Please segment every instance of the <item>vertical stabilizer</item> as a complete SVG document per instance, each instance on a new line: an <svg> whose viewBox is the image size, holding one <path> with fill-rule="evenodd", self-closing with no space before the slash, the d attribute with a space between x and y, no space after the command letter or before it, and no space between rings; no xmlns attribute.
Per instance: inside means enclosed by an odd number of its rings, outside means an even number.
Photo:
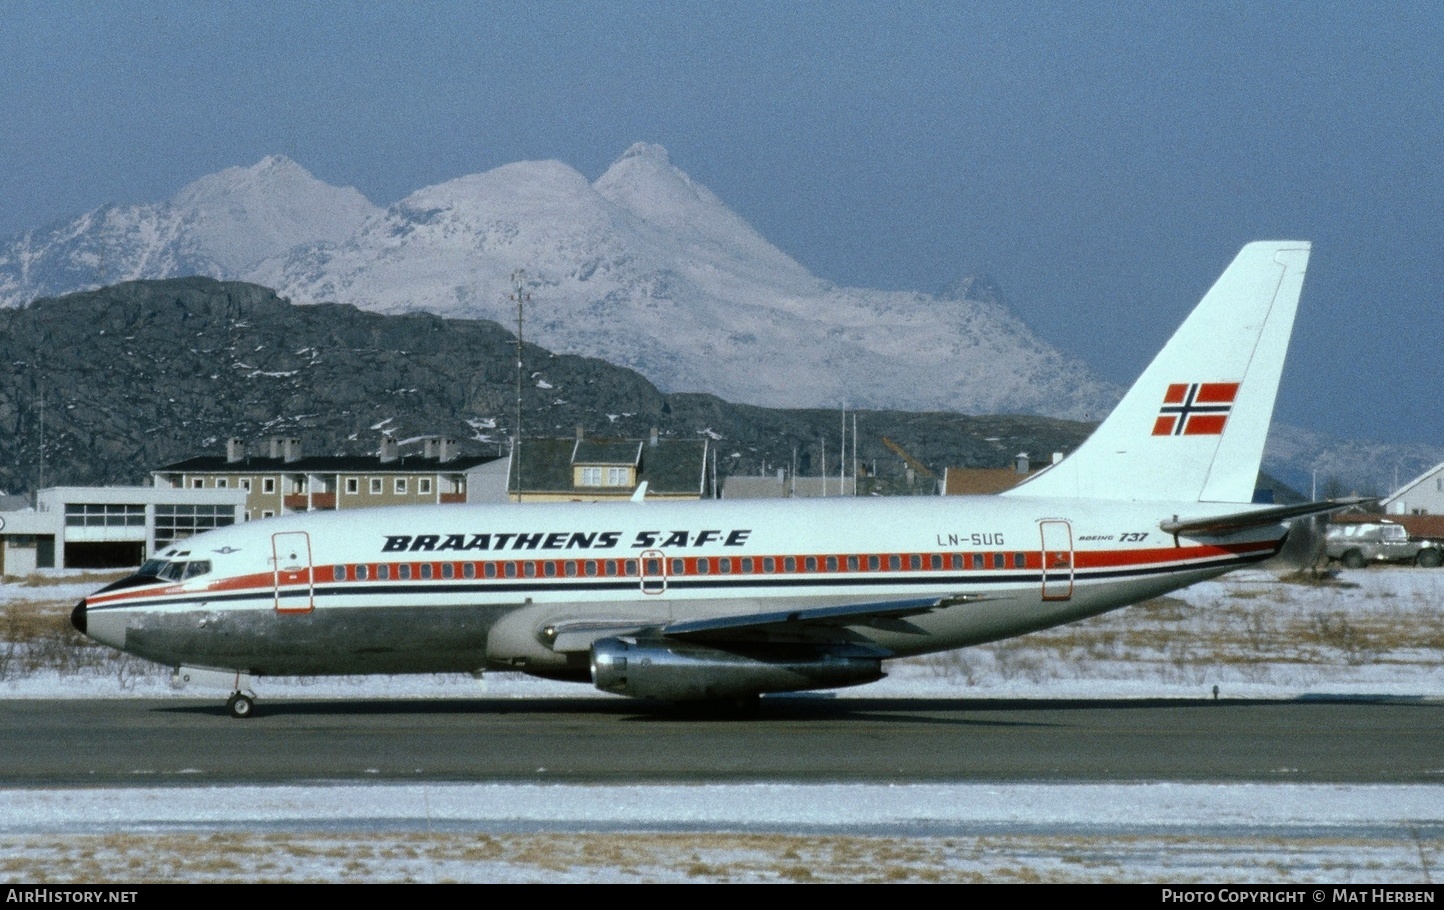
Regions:
<svg viewBox="0 0 1444 910"><path fill-rule="evenodd" d="M1015 496L1247 503L1251 502L1310 250L1308 242L1253 242L1243 249L1104 422L1071 456L1008 493Z"/></svg>

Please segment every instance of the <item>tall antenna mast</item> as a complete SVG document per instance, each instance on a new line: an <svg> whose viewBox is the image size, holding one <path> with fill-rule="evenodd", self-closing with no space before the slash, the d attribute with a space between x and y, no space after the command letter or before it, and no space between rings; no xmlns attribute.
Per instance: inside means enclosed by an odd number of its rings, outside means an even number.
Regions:
<svg viewBox="0 0 1444 910"><path fill-rule="evenodd" d="M857 464L857 418L856 411L853 412L852 433L852 464L853 486L853 495L858 495L858 489L857 487L859 474Z"/></svg>
<svg viewBox="0 0 1444 910"><path fill-rule="evenodd" d="M45 482L45 395L43 384L39 393L39 463L37 483L37 490L44 488Z"/></svg>
<svg viewBox="0 0 1444 910"><path fill-rule="evenodd" d="M510 297L516 304L516 385L515 424L511 458L516 465L517 503L521 503L523 496L521 451L524 367L523 358L523 328L524 306L530 299L530 294L524 290L524 270L518 269L512 273L513 292Z"/></svg>

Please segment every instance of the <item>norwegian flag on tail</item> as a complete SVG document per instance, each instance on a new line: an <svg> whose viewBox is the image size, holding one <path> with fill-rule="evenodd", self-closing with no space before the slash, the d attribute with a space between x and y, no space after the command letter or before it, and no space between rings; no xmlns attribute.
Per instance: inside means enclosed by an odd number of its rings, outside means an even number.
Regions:
<svg viewBox="0 0 1444 910"><path fill-rule="evenodd" d="M1233 406L1240 383L1176 383L1169 385L1152 432L1154 436L1178 436L1221 435Z"/></svg>

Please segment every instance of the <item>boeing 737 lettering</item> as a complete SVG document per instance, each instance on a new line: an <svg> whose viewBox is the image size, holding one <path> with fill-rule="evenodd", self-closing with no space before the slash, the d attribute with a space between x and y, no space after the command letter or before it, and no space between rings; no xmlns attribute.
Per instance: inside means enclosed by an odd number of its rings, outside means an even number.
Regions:
<svg viewBox="0 0 1444 910"><path fill-rule="evenodd" d="M107 645L175 668L183 680L225 682L232 716L252 714L256 679L270 676L514 671L586 683L619 695L670 700L748 700L767 693L859 685L880 679L888 660L995 641L1096 615L1267 559L1281 551L1291 519L1340 507L1337 502L1282 506L1253 504L1256 479L1310 250L1304 241L1247 244L1098 430L1071 455L1003 495L677 503L450 505L300 514L225 527L176 543L129 576L85 598L71 616L76 629Z"/></svg>

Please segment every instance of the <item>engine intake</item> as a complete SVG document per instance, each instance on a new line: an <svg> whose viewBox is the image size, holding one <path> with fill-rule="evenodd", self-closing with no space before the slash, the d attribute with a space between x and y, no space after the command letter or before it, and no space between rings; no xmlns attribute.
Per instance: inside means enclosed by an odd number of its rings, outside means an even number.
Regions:
<svg viewBox="0 0 1444 910"><path fill-rule="evenodd" d="M798 691L863 684L883 678L880 653L851 646L758 645L736 650L724 650L674 641L612 637L594 641L591 651L592 682L601 690L633 697L673 700L729 699L769 692Z"/></svg>

